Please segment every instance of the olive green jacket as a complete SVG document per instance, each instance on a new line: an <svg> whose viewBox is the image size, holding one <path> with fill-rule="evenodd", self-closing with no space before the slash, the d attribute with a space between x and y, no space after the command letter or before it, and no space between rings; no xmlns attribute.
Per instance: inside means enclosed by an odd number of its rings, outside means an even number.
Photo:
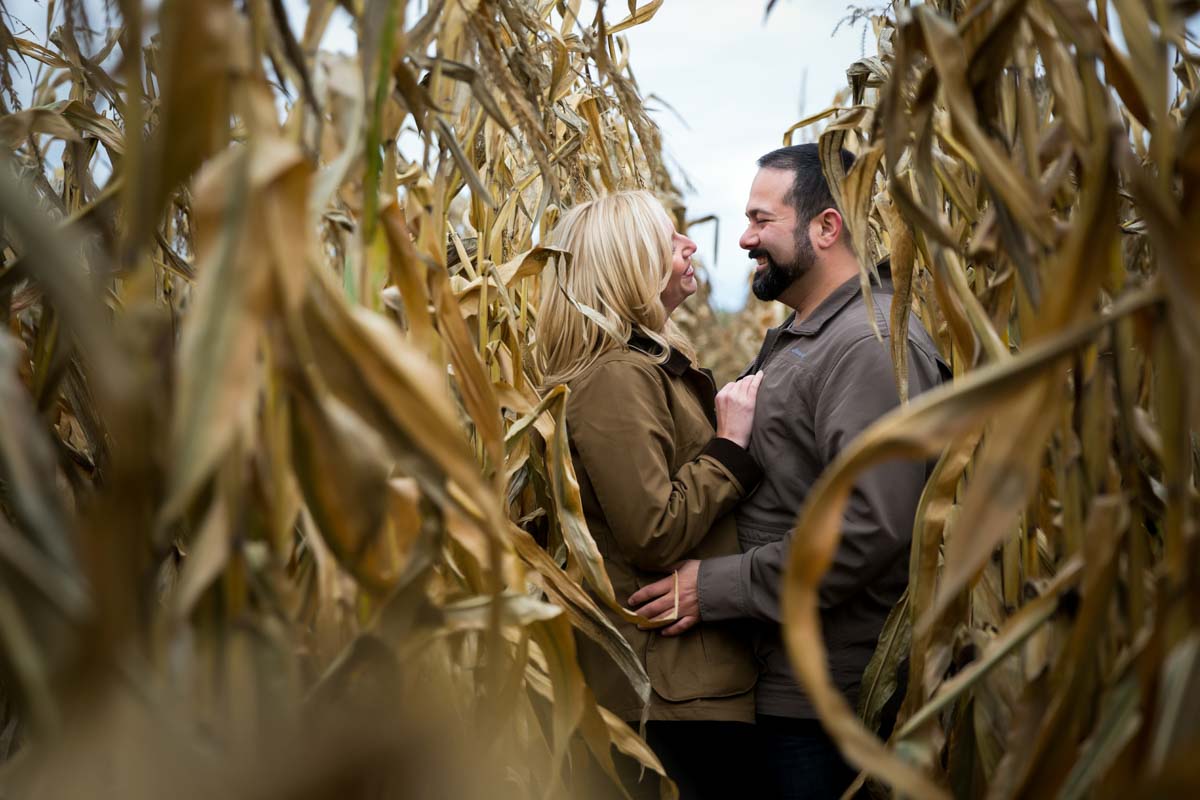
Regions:
<svg viewBox="0 0 1200 800"><path fill-rule="evenodd" d="M666 363L655 364L653 342L635 337L629 347L608 352L569 385L567 423L586 521L605 563L618 601L623 603L638 589L661 578L675 562L689 558L701 559L737 553L737 532L731 510L759 481L762 471L747 451L729 440L715 437L715 388L710 374L694 367L685 355L673 349ZM702 624L679 636L669 637L639 629L610 612L611 619L642 659L653 685L650 720L754 720L753 688L758 672L746 623ZM639 719L643 707L621 672L598 645L578 636L581 665L600 703L627 721Z"/></svg>

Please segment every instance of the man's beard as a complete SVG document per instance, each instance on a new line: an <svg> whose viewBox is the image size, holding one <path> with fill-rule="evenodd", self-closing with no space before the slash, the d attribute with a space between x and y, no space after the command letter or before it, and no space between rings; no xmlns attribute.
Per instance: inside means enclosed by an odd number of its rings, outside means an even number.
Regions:
<svg viewBox="0 0 1200 800"><path fill-rule="evenodd" d="M797 235L795 245L795 257L790 264L777 263L764 248L756 248L748 252L750 259L766 258L766 265L753 276L752 291L757 298L764 301L774 301L798 279L810 270L815 260L815 253L806 231L802 231L803 235Z"/></svg>

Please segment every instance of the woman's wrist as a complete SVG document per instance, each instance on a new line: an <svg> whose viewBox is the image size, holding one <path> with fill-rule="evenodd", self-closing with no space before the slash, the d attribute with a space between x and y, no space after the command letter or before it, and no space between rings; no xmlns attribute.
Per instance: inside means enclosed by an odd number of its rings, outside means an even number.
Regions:
<svg viewBox="0 0 1200 800"><path fill-rule="evenodd" d="M717 434L706 446L700 455L706 455L717 461L732 475L744 494L748 494L762 479L762 468L747 448L730 439Z"/></svg>

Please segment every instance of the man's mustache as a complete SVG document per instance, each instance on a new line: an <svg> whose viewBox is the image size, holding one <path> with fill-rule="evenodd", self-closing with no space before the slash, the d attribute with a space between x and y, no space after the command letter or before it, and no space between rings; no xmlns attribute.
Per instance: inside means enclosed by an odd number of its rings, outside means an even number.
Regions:
<svg viewBox="0 0 1200 800"><path fill-rule="evenodd" d="M767 258L770 262L770 254L764 249L760 248L756 248L749 251L747 255L749 259L755 260L759 258Z"/></svg>

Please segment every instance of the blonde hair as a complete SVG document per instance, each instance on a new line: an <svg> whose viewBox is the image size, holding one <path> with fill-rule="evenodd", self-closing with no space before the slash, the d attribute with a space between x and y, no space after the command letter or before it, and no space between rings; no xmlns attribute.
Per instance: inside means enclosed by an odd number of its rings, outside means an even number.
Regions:
<svg viewBox="0 0 1200 800"><path fill-rule="evenodd" d="M623 191L582 203L569 210L554 229L550 244L568 252L570 257L556 256L549 260L542 278L541 298L536 325L536 361L545 387L568 382L590 367L604 352L624 346L635 331L657 343L662 352L652 355L659 364L667 360L672 346L694 359L694 352L686 338L670 320L660 297L672 274L672 223L661 203L648 191Z"/></svg>

